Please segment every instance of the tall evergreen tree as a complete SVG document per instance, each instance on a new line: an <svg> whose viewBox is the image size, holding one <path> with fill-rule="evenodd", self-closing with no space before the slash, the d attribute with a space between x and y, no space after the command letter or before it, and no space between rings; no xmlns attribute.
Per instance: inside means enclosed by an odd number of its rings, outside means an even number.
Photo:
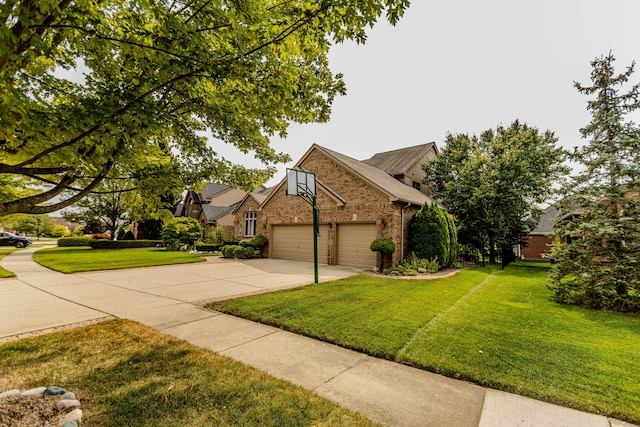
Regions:
<svg viewBox="0 0 640 427"><path fill-rule="evenodd" d="M572 152L571 159L582 166L581 172L564 188L561 214L565 219L558 222L558 229L567 241L556 246L552 255L557 262L550 273L550 286L559 301L597 308L640 311L640 269L638 265L640 254L640 131L637 125L625 117L640 107L640 84L635 84L625 93L624 88L634 71L634 63L622 73L616 75L613 64L615 59L611 53L592 61L591 85L574 84L580 93L595 97L587 102L587 108L591 113L591 121L579 131L588 143Z"/></svg>

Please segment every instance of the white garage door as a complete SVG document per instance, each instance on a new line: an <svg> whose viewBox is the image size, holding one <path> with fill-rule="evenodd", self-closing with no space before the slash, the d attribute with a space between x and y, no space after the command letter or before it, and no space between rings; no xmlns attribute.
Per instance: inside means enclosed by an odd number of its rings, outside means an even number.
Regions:
<svg viewBox="0 0 640 427"><path fill-rule="evenodd" d="M375 224L339 224L337 227L337 264L348 266L371 268L376 266L376 257L377 253L370 250L370 244L377 236L377 229Z"/></svg>
<svg viewBox="0 0 640 427"><path fill-rule="evenodd" d="M313 262L313 225L272 225L271 246L271 257L274 258L307 261ZM328 227L325 225L320 225L320 237L318 237L318 262L326 265L328 254Z"/></svg>

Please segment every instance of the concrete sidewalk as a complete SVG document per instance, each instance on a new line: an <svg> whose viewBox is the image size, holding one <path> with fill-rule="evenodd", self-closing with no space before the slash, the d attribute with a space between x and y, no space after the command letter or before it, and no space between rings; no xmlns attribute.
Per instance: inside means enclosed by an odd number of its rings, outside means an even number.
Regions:
<svg viewBox="0 0 640 427"><path fill-rule="evenodd" d="M220 262L64 275L47 269L31 261L32 248L4 257L1 266L16 273L19 278L0 280L0 339L19 336L81 322L96 321L111 317L127 318L230 357L302 386L385 425L398 426L581 426L622 427L630 424L478 386L376 358L267 326L201 308L202 302L312 283L312 264L268 259L243 262ZM329 280L354 274L354 270L337 267L320 266L320 280Z"/></svg>

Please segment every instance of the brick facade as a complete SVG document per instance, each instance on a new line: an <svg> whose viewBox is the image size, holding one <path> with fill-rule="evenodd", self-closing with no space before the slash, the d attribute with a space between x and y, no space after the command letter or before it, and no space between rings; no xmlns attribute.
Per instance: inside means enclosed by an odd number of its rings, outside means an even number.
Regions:
<svg viewBox="0 0 640 427"><path fill-rule="evenodd" d="M554 239L544 235L529 235L527 238L527 245L521 245L520 250L520 255L522 259L531 260L538 260L547 259L551 251L550 245L553 243Z"/></svg>
<svg viewBox="0 0 640 427"><path fill-rule="evenodd" d="M369 182L364 180L348 168L317 150L312 150L303 159L299 167L316 174L317 180L322 182L329 190L317 185L317 203L319 210L319 224L328 228L328 254L319 256L319 262L332 265L336 263L336 225L348 223L359 223L376 224L377 237L387 237L393 240L397 248L392 260L393 265L400 262L405 254L408 238L408 227L411 216L421 207L412 204L392 202L389 196ZM244 238L244 213L257 210L256 234L262 234L271 242L271 227L275 225L288 224L313 224L312 206L300 197L286 195L286 187L283 182L275 188L267 201L260 208L255 199L248 197L235 211L236 225L234 238L239 239ZM336 198L331 192L344 199L345 203ZM270 247L266 248L266 255L271 256Z"/></svg>

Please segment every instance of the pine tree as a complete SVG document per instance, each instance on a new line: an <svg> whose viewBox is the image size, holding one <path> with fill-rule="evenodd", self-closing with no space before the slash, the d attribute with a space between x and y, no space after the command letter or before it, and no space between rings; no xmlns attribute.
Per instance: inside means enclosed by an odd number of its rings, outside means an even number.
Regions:
<svg viewBox="0 0 640 427"><path fill-rule="evenodd" d="M638 265L640 254L640 204L639 189L640 167L640 131L636 124L625 118L640 107L640 84L633 85L626 93L622 89L634 72L634 63L623 73L616 75L613 64L615 58L610 54L593 60L590 87L576 82L575 86L581 94L596 96L586 104L592 116L589 124L580 130L583 138L590 140L585 146L575 149L570 159L582 166L581 172L564 188L561 206L561 219L556 227L566 241L555 246L552 256L556 261L550 275L550 286L559 301L596 308L635 311L640 311L640 269Z"/></svg>

